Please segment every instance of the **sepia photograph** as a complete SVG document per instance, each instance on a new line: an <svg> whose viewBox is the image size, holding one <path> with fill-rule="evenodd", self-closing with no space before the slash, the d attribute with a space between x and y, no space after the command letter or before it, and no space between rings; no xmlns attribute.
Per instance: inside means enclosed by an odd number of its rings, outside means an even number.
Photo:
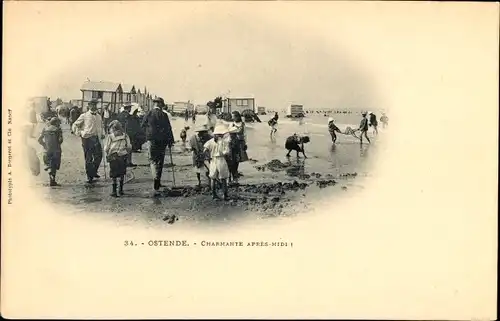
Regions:
<svg viewBox="0 0 500 321"><path fill-rule="evenodd" d="M494 319L496 314L496 264L497 212L499 5L494 3L313 1L141 1L49 2L9 1L4 4L2 199L2 316L12 318L173 318L177 317L302 318ZM30 287L37 289L30 295L22 295Z"/></svg>

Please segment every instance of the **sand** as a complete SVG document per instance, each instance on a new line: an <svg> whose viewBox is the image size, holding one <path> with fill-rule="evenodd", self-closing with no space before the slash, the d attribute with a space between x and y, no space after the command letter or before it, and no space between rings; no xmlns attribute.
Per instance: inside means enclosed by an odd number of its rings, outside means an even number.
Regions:
<svg viewBox="0 0 500 321"><path fill-rule="evenodd" d="M370 161L376 149L376 139L372 145L361 145L351 136L340 135L335 146L331 142L326 127L326 116L307 117L303 125L299 126L297 121L281 119L275 140L269 137L269 127L265 118L262 123L247 124L247 132L249 161L240 165L241 178L239 186L229 186L230 201L212 200L206 181L202 178L203 186L198 189L196 175L191 166L191 154L178 140L172 150L174 166L170 165L170 156L166 156L162 182L166 187L159 197L152 197L152 179L147 157L147 142L143 147L142 153L133 153L133 162L140 166L128 169L124 196L117 198L110 197L111 181L105 179L103 163L99 171L101 178L91 188L85 182L84 160L80 139L70 133L68 125L62 124L64 138L61 170L56 174L61 187L48 187L48 175L43 171L36 179L34 187L47 199L57 204L69 205L77 212L95 213L101 217L107 216L121 222L150 225L189 222L194 223L230 221L253 217L257 219L297 215L307 208L314 207L316 200L325 195L329 197L336 193L348 193L353 189L364 187L356 183L357 177L369 175ZM294 151L288 159L284 147L285 138L295 132L310 135L312 142L306 145L307 159L297 158ZM185 125L184 118L172 118L175 138L179 139L180 130ZM29 143L41 154L42 148L33 140ZM355 127L352 122L343 124L338 122L339 129L348 126ZM189 127L194 128L190 120ZM191 129L187 135L193 134ZM39 124L39 130L44 126Z"/></svg>

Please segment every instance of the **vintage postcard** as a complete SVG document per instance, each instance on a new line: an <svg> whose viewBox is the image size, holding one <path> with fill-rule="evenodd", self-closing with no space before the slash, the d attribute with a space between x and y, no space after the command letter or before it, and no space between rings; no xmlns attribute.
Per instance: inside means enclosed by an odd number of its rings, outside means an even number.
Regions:
<svg viewBox="0 0 500 321"><path fill-rule="evenodd" d="M310 1L128 1L122 2L6 1L3 13L1 314L7 318L164 318L324 318L496 320L499 37L499 3Z"/></svg>

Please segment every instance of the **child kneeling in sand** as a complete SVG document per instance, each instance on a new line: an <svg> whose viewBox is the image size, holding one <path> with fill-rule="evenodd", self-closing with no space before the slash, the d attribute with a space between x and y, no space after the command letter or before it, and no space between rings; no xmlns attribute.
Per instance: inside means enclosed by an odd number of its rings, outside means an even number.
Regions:
<svg viewBox="0 0 500 321"><path fill-rule="evenodd" d="M104 149L107 156L106 161L109 162L110 168L110 176L113 180L111 197L115 197L124 195L123 189L124 181L124 177L126 173L127 161L127 155L132 152L132 148L129 136L124 132L120 121L114 120L109 124L110 132L105 143ZM119 179L119 189L117 194L117 179Z"/></svg>
<svg viewBox="0 0 500 321"><path fill-rule="evenodd" d="M288 151L288 152L285 157L289 157L292 150L296 151L297 155L298 158L299 156L299 152L303 152L302 153L306 159L307 157L305 153L304 144L311 142L308 136L302 136L295 134L293 136L289 136L286 141L285 143L285 147Z"/></svg>
<svg viewBox="0 0 500 321"><path fill-rule="evenodd" d="M230 154L229 142L222 137L228 132L224 125L218 125L214 128L213 135L214 137L204 144L204 150L208 152L210 156L209 176L212 181L212 195L214 199L219 199L217 192L217 180L222 183L224 195L224 200L228 200L228 191L227 180L230 174L228 165L225 157Z"/></svg>

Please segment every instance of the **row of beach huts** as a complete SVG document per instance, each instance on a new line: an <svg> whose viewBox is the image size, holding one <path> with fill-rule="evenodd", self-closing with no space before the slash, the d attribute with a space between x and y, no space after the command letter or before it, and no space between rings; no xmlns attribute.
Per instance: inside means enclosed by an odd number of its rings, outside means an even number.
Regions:
<svg viewBox="0 0 500 321"><path fill-rule="evenodd" d="M153 99L157 97L148 91L146 87L142 90L134 85L103 81L88 81L83 83L80 89L81 93L81 98L73 99L68 102L63 102L59 99L52 102L50 108L54 109L58 106L63 105L68 107L77 106L86 111L88 104L91 100L97 100L99 109L107 106L110 111L117 112L124 103L130 103L140 105L145 112L153 106ZM230 113L234 111L239 111L250 110L259 115L263 115L271 111L262 106L257 106L254 97L245 96L243 97L223 97L221 109L216 111L218 113ZM190 101L180 101L170 102L166 102L169 111L172 115L179 116L185 115L186 111L190 116L194 113L199 114L205 114L208 110L206 103L202 104L195 104ZM305 114L309 112L304 110L304 106L299 104L291 104L284 111L287 117L296 118L305 117ZM38 112L43 112L50 106L47 106L48 97L33 97L30 102L35 105Z"/></svg>

